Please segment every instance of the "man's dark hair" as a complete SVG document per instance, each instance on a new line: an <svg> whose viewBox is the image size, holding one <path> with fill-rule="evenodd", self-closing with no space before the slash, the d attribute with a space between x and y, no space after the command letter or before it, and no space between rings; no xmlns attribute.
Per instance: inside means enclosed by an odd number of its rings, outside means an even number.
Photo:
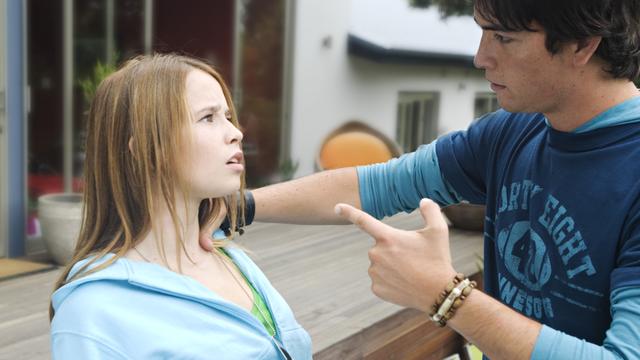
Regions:
<svg viewBox="0 0 640 360"><path fill-rule="evenodd" d="M483 17L506 31L534 31L530 25L535 21L546 31L546 47L553 55L560 50L563 43L576 41L580 43L590 37L601 36L602 40L595 54L607 63L605 70L615 78L626 78L632 81L640 76L640 0L475 0L475 9Z"/></svg>

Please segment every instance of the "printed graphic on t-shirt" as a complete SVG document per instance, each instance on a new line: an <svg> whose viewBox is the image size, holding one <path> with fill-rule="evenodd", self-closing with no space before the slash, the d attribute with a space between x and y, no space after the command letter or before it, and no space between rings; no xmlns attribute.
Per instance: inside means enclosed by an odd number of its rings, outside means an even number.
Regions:
<svg viewBox="0 0 640 360"><path fill-rule="evenodd" d="M502 301L527 316L541 320L554 318L554 304L561 301L592 311L596 311L595 307L590 306L582 294L602 298L602 293L588 288L585 280L597 273L585 241L570 211L552 194L547 193L542 187L529 180L524 180L502 187L497 211L499 222L495 224L496 235L494 239L502 265L498 264L499 293ZM559 290L563 288L569 288L580 293L580 298L562 294L573 293ZM533 201L544 206L530 207Z"/></svg>

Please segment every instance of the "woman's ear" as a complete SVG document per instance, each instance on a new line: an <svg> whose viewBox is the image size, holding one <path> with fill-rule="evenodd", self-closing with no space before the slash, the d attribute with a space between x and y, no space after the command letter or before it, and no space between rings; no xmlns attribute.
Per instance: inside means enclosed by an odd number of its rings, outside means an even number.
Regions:
<svg viewBox="0 0 640 360"><path fill-rule="evenodd" d="M602 40L603 37L597 36L595 37L591 37L578 41L574 52L573 59L574 65L579 66L583 66L587 64L593 57L596 51Z"/></svg>
<svg viewBox="0 0 640 360"><path fill-rule="evenodd" d="M131 137L128 142L128 147L131 154L133 155L134 151L133 150L133 138Z"/></svg>

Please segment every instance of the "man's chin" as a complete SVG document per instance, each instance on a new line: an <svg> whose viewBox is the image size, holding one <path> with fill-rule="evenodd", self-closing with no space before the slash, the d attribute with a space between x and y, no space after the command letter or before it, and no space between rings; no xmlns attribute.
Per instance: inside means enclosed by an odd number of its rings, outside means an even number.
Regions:
<svg viewBox="0 0 640 360"><path fill-rule="evenodd" d="M518 106L518 105L508 101L502 101L498 98L498 104L499 108L511 113L523 112L522 106Z"/></svg>

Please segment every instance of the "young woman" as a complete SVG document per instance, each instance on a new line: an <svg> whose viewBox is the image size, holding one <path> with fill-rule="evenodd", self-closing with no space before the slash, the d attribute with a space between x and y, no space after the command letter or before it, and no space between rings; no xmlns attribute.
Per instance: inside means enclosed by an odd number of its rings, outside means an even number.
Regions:
<svg viewBox="0 0 640 360"><path fill-rule="evenodd" d="M85 170L84 219L74 256L57 283L51 302L51 337L53 358L113 359L179 358L194 359L311 359L310 338L296 321L289 307L260 270L241 250L230 245L227 238L215 239L213 252L202 250L198 243L202 229L217 228L229 211L230 224L237 224L239 199L243 199L244 170L240 131L228 89L218 73L201 61L177 55L154 55L135 58L105 80L98 88L89 115Z"/></svg>

